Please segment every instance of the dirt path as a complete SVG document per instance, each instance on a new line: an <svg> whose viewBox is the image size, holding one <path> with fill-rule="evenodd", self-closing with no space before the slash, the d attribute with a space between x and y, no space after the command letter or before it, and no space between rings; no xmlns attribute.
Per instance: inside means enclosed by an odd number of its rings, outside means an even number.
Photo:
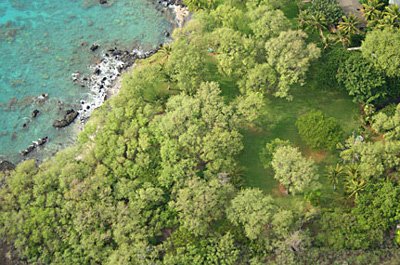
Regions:
<svg viewBox="0 0 400 265"><path fill-rule="evenodd" d="M354 14L360 19L361 23L359 26L360 30L361 29L366 27L366 20L363 18L362 13L362 6L359 2L359 0L338 0L339 4L342 8L346 14L352 13Z"/></svg>

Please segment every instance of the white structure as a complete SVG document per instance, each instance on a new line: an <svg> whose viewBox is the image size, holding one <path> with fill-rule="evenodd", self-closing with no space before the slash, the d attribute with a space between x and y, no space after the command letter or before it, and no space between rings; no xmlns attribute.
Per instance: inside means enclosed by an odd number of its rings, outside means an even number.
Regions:
<svg viewBox="0 0 400 265"><path fill-rule="evenodd" d="M389 4L396 4L400 5L400 0L389 0Z"/></svg>

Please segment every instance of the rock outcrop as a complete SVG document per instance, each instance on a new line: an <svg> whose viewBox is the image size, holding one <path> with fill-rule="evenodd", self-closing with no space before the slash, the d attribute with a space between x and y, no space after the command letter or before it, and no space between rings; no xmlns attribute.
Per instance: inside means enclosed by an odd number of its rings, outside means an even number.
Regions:
<svg viewBox="0 0 400 265"><path fill-rule="evenodd" d="M60 128L65 127L72 123L78 115L78 112L72 109L70 110L68 110L64 116L63 119L54 121L53 126L53 127L58 128Z"/></svg>
<svg viewBox="0 0 400 265"><path fill-rule="evenodd" d="M6 171L13 170L15 169L15 165L8 161L0 161L0 171Z"/></svg>

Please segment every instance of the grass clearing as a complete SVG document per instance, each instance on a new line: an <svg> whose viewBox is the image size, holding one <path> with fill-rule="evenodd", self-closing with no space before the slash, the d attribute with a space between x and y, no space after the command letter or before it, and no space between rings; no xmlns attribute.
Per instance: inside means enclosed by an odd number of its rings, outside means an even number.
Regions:
<svg viewBox="0 0 400 265"><path fill-rule="evenodd" d="M257 130L250 130L242 131L244 138L244 150L238 158L241 164L244 168L245 184L248 187L257 187L274 196L280 203L289 204L296 200L296 196L284 196L277 194L276 190L279 188L279 183L273 178L274 174L273 170L264 168L260 160L259 155L266 143L277 138L291 141L291 143L299 147L303 154L314 159L317 163L318 167L318 173L322 176L327 165L332 165L336 164L338 157L338 152L330 152L322 150L310 150L302 140L299 135L295 124L298 117L303 114L312 110L320 110L328 115L337 119L342 126L346 137L348 136L360 126L359 117L359 106L352 102L351 98L343 91L339 91L335 88L319 87L317 76L312 75L312 68L311 73L308 78L306 85L302 87L298 86L293 88L292 93L293 97L293 101L271 97L266 99L266 103L265 114L261 124ZM332 186L326 178L321 177L322 186L321 190L324 197L321 199L321 203L328 203L334 196Z"/></svg>

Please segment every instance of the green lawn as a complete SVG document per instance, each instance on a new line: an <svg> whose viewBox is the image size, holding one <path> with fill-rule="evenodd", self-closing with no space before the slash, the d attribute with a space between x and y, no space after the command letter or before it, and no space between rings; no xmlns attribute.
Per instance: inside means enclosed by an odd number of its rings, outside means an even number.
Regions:
<svg viewBox="0 0 400 265"><path fill-rule="evenodd" d="M279 184L273 177L274 173L271 169L266 170L261 163L259 155L266 143L276 138L287 139L300 148L304 155L310 156L318 162L319 175L323 175L326 165L332 164L336 164L338 157L338 152L311 151L301 139L297 131L296 121L299 116L313 109L320 110L328 115L337 119L342 126L346 136L350 136L352 132L357 130L360 125L359 118L359 106L352 102L351 98L344 91L340 91L336 88L326 87L321 87L316 70L321 62L321 59L309 70L307 82L305 86L296 86L292 88L293 101L277 98L270 96L265 99L266 103L265 112L258 127L240 131L243 135L244 150L238 157L240 164L244 169L244 178L246 187L257 187L274 196L281 205L292 204L304 195L290 196L283 196L279 191ZM209 75L207 79L218 82L221 86L222 94L228 103L238 95L238 90L235 79L218 74L215 58L210 55L207 59L207 64ZM322 202L329 203L331 199L335 198L332 187L325 178L321 177L323 198L320 198Z"/></svg>
<svg viewBox="0 0 400 265"><path fill-rule="evenodd" d="M344 92L333 89L318 87L317 77L311 74L307 83L304 87L295 87L292 91L294 100L290 102L286 100L270 97L266 101L265 114L260 128L250 130L242 131L244 138L244 149L238 159L244 168L245 185L249 187L257 187L262 189L267 193L273 194L278 200L283 199L282 203L288 203L296 198L290 196L284 197L279 193L278 184L273 177L273 171L264 169L259 158L259 154L266 143L276 138L286 139L291 141L294 145L298 146L304 154L313 158L318 161L319 173L323 176L325 166L329 164L336 164L338 156L338 152L311 151L301 139L297 131L296 123L297 117L313 109L320 110L328 115L336 118L343 127L346 136L350 136L360 125L358 117L359 106L352 102L351 98ZM323 200L328 201L331 197L333 189L326 179L321 178L322 185L322 191L324 195Z"/></svg>

